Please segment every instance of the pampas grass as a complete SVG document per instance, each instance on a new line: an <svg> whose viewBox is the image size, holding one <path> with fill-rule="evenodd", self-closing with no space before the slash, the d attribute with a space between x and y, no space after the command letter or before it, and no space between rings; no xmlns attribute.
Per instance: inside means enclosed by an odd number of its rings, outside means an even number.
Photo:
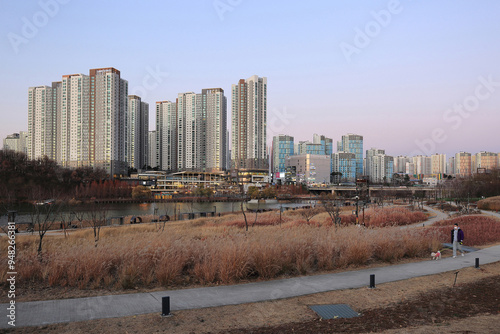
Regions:
<svg viewBox="0 0 500 334"><path fill-rule="evenodd" d="M40 283L47 286L57 286L84 289L104 288L118 290L132 289L136 287L172 287L199 284L226 284L255 279L272 279L365 265L375 260L389 262L397 261L405 257L416 257L428 254L432 247L439 242L439 235L422 229L402 230L396 227L378 228L364 228L352 225L335 228L325 219L307 222L296 220L299 216L283 214L281 228L279 224L279 212L266 212L258 215L256 224L252 227L253 220L249 214L250 229L246 233L241 224L241 213L214 218L206 218L189 221L168 223L163 232L158 232L154 225L142 224L127 226L103 228L100 245L94 248L92 230L71 231L68 237L47 235L44 240L45 245L42 258L37 257L36 248L37 236L18 235L16 262L20 284ZM1 249L6 254L6 243L2 243ZM5 256L0 262L6 268Z"/></svg>
<svg viewBox="0 0 500 334"><path fill-rule="evenodd" d="M441 234L440 241L449 243L451 240L451 230L456 222L464 232L464 244L470 246L482 246L500 241L500 221L494 218L482 215L468 215L440 221L433 224Z"/></svg>

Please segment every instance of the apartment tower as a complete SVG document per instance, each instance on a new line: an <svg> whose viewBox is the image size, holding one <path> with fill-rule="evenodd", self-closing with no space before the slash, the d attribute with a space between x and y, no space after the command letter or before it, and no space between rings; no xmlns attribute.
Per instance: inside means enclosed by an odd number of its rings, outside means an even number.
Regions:
<svg viewBox="0 0 500 334"><path fill-rule="evenodd" d="M176 103L169 101L160 101L156 103L156 142L155 140L156 148L156 157L155 161L157 165L161 170L170 171L177 171L177 150L178 140L177 131L178 133L177 116ZM182 145L182 140L178 143Z"/></svg>
<svg viewBox="0 0 500 334"><path fill-rule="evenodd" d="M89 145L90 127L89 101L90 87L90 77L83 74L74 74L70 75L63 75L62 82L53 82L53 92L57 95L58 115L58 148L57 161L61 166L75 168L90 165Z"/></svg>
<svg viewBox="0 0 500 334"><path fill-rule="evenodd" d="M211 88L209 89L202 89L202 108L201 112L202 124L202 131L201 135L206 137L202 140L201 155L201 171L222 171L226 169L227 159L227 101L222 88Z"/></svg>
<svg viewBox="0 0 500 334"><path fill-rule="evenodd" d="M34 159L46 157L55 160L57 152L56 150L57 128L56 108L54 108L52 87L48 86L39 86L35 87L30 87L28 91L28 131L27 154L29 159Z"/></svg>
<svg viewBox="0 0 500 334"><path fill-rule="evenodd" d="M140 97L136 95L128 95L128 111L126 116L125 129L126 136L125 141L125 158L130 168L140 169L145 167L147 165L148 147L149 117L149 104L145 102L142 102Z"/></svg>
<svg viewBox="0 0 500 334"><path fill-rule="evenodd" d="M246 80L242 79L236 84L232 84L232 141L231 146L232 164L232 168L241 169L267 169L268 165L266 145L267 136L266 132L267 120L267 78L254 75Z"/></svg>
<svg viewBox="0 0 500 334"><path fill-rule="evenodd" d="M120 71L114 68L90 69L90 88L89 99L90 113L89 152L91 164L96 167L103 168L112 175L124 174L127 170L127 164L125 160L125 116L127 113L128 82L120 77Z"/></svg>

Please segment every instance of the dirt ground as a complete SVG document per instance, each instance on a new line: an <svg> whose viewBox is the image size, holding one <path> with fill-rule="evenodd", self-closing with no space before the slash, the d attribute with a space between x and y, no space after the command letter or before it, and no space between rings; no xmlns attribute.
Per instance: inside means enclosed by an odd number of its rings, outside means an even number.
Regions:
<svg viewBox="0 0 500 334"><path fill-rule="evenodd" d="M500 261L477 269L472 267L461 269L456 277L455 271L379 285L374 289L365 288L336 291L274 301L221 307L173 312L173 316L162 318L159 313L108 319L22 328L12 331L0 331L0 333L14 332L25 333L168 333L181 333L363 333L374 332L391 334L400 333L500 333ZM362 315L358 318L325 320L320 319L308 306L320 304L347 304Z"/></svg>

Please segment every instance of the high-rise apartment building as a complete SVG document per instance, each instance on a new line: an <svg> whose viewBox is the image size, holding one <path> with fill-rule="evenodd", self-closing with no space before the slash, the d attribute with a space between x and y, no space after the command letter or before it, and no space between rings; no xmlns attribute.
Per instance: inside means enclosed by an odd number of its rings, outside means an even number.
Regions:
<svg viewBox="0 0 500 334"><path fill-rule="evenodd" d="M455 175L455 168L456 166L455 161L455 157L453 156L448 159L447 168L447 174Z"/></svg>
<svg viewBox="0 0 500 334"><path fill-rule="evenodd" d="M208 89L202 89L201 131L202 141L200 156L201 157L199 169L203 171L221 171L226 170L227 162L227 148L228 144L227 129L227 99L222 88L212 88Z"/></svg>
<svg viewBox="0 0 500 334"><path fill-rule="evenodd" d="M223 89L219 88L202 89L201 95L193 92L179 93L175 103L168 101L156 102L156 116L157 160L161 169L169 171L198 171L209 172L226 170L228 153L227 144L227 101Z"/></svg>
<svg viewBox="0 0 500 334"><path fill-rule="evenodd" d="M148 136L148 158L147 165L152 168L158 167L157 156L157 137L156 130L152 131L149 131Z"/></svg>
<svg viewBox="0 0 500 334"><path fill-rule="evenodd" d="M455 154L455 175L458 176L462 177L471 176L472 170L472 161L471 154L466 152L460 152Z"/></svg>
<svg viewBox="0 0 500 334"><path fill-rule="evenodd" d="M74 168L90 165L89 145L90 127L90 110L89 106L90 82L90 77L83 74L74 74L72 75L63 75L61 82L54 82L52 86L57 100L58 128L58 148L57 161L61 166Z"/></svg>
<svg viewBox="0 0 500 334"><path fill-rule="evenodd" d="M392 180L394 170L393 167L393 162L394 160L392 156L388 156L384 154L376 154L366 159L370 160L368 174L370 182L374 183L391 182Z"/></svg>
<svg viewBox="0 0 500 334"><path fill-rule="evenodd" d="M177 171L177 152L178 138L177 111L175 102L165 101L156 102L156 164L161 170L170 171ZM179 141L179 145L183 145L183 141Z"/></svg>
<svg viewBox="0 0 500 334"><path fill-rule="evenodd" d="M363 175L363 136L354 134L346 134L348 135L343 135L341 141L337 143L337 148L341 151L355 154L356 164L356 178L357 178Z"/></svg>
<svg viewBox="0 0 500 334"><path fill-rule="evenodd" d="M232 163L232 167L237 169L246 168L268 169L268 163L266 155L267 121L267 78L254 75L246 80L242 79L236 84L232 84L232 141L231 145Z"/></svg>
<svg viewBox="0 0 500 334"><path fill-rule="evenodd" d="M142 101L140 97L135 95L128 95L128 111L125 120L125 158L130 168L140 169L144 168L147 163L148 149L149 116L149 104Z"/></svg>
<svg viewBox="0 0 500 334"><path fill-rule="evenodd" d="M201 113L201 109L202 103L201 94L196 94L192 91L187 93L179 93L177 100L177 125L178 129L177 134L177 140L178 144L177 151L177 170L181 171L188 170L196 170L201 164L201 149L206 145L202 141L202 136L203 127Z"/></svg>
<svg viewBox="0 0 500 334"><path fill-rule="evenodd" d="M406 156L399 156L394 158L394 173L406 173L406 163L408 163L413 160Z"/></svg>
<svg viewBox="0 0 500 334"><path fill-rule="evenodd" d="M394 171L394 158L385 154L385 150L381 149L372 148L366 151L365 166L365 175L368 175L370 182L374 183L391 182Z"/></svg>
<svg viewBox="0 0 500 334"><path fill-rule="evenodd" d="M432 162L430 157L425 156L421 155L417 155L419 156L412 157L414 165L415 165L415 174L424 175L432 174L431 173L432 168L431 170L432 165L431 162Z"/></svg>
<svg viewBox="0 0 500 334"><path fill-rule="evenodd" d="M366 150L366 156L364 160L364 174L369 176L373 173L371 164L372 162L372 157L378 155L385 155L385 150L382 149L372 148L368 150ZM371 177L370 176L370 181L374 182Z"/></svg>
<svg viewBox="0 0 500 334"><path fill-rule="evenodd" d="M498 155L497 153L481 151L475 155L476 159L474 168L472 172L475 173L482 171L487 171L495 169L499 168L498 167Z"/></svg>
<svg viewBox="0 0 500 334"><path fill-rule="evenodd" d="M438 153L431 155L431 173L434 174L446 174L447 172L446 163L447 165L447 159L445 154L436 154Z"/></svg>
<svg viewBox="0 0 500 334"><path fill-rule="evenodd" d="M128 82L120 77L120 71L114 68L90 69L90 101L89 105L90 109L90 141L89 152L91 164L96 167L102 168L112 175L121 174L127 172L127 164L125 160L125 115L127 114L128 90Z"/></svg>
<svg viewBox="0 0 500 334"><path fill-rule="evenodd" d="M336 183L341 182L356 182L356 157L354 153L343 152L337 152L332 154L332 173L341 173L341 175L338 174L335 176L333 181Z"/></svg>
<svg viewBox="0 0 500 334"><path fill-rule="evenodd" d="M125 157L127 102L128 82L120 77L120 71L113 68L103 68L99 69L91 69L89 75L79 74L63 75L62 80L58 82L53 82L51 87L47 86L31 87L28 92L29 96L28 105L28 158L33 159L44 155L56 161L62 166L74 168L84 166L103 168L111 175L124 174L127 170L127 163Z"/></svg>
<svg viewBox="0 0 500 334"><path fill-rule="evenodd" d="M272 154L272 172L276 178L285 178L286 162L286 158L289 156L294 155L294 137L292 136L281 134L273 137Z"/></svg>
<svg viewBox="0 0 500 334"><path fill-rule="evenodd" d="M417 174L416 173L416 168L414 163L412 162L407 162L406 165L406 174L411 175ZM412 159L411 161L413 161Z"/></svg>
<svg viewBox="0 0 500 334"><path fill-rule="evenodd" d="M57 152L56 151L57 128L56 109L53 103L52 87L46 86L39 86L35 87L30 87L28 91L28 134L27 153L29 159L35 159L45 157L55 160Z"/></svg>

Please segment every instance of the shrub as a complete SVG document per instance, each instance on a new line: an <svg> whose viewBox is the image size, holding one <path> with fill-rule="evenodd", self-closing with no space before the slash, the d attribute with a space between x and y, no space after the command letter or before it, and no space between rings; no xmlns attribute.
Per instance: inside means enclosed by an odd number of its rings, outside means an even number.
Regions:
<svg viewBox="0 0 500 334"><path fill-rule="evenodd" d="M484 199L481 200L477 202L477 208L479 209L488 210L499 211L500 209L500 196L494 196L496 197L491 197Z"/></svg>

